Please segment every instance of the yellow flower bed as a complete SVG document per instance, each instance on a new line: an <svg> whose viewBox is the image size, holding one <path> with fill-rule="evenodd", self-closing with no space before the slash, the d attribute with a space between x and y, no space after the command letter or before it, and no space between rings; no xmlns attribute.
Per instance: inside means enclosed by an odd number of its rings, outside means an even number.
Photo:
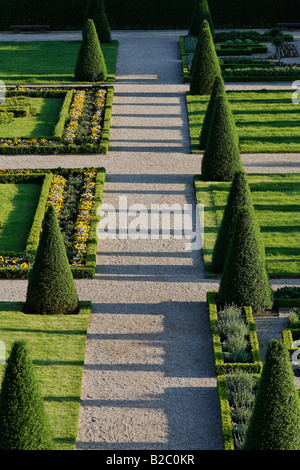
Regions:
<svg viewBox="0 0 300 470"><path fill-rule="evenodd" d="M93 206L95 182L97 170L93 169L86 174L78 209L78 214L74 229L73 242L73 258L70 266L83 267L87 251L87 243L90 229L91 217L91 211Z"/></svg>
<svg viewBox="0 0 300 470"><path fill-rule="evenodd" d="M74 140L76 136L76 131L78 127L78 123L84 107L85 96L85 92L86 91L82 90L76 92L74 98L70 111L70 121L66 128L64 139L66 141L69 143L73 143Z"/></svg>
<svg viewBox="0 0 300 470"><path fill-rule="evenodd" d="M95 94L95 98L94 103L95 110L92 119L91 124L90 143L94 143L98 141L100 137L102 128L100 124L102 120L104 108L105 108L107 90L103 89L99 89Z"/></svg>

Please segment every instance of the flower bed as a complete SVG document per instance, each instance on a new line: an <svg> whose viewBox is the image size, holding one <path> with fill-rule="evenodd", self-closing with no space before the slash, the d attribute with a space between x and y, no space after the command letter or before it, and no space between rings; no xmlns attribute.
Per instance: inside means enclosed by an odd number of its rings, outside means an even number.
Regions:
<svg viewBox="0 0 300 470"><path fill-rule="evenodd" d="M246 431L252 414L257 388L259 378L259 374L253 374L243 371L237 371L231 374L219 375L217 378L217 386L220 406L222 434L224 450L237 450L242 448L245 438Z"/></svg>
<svg viewBox="0 0 300 470"><path fill-rule="evenodd" d="M75 278L90 278L94 276L96 267L97 239L96 227L99 221L99 206L101 205L105 174L105 168L86 168L82 169L62 169L40 170L0 170L0 180L16 181L16 178L30 181L34 178L45 178L46 186L42 188L40 199L33 226L29 236L25 252L12 254L0 253L0 278L28 278L29 272L32 265L39 240L41 226L46 206L51 203L56 211L66 245L69 243L72 247L69 255L70 265ZM73 208L73 213L69 212L69 206L65 209L65 194L69 193L69 201L73 194L70 187L74 176L80 177L79 202ZM67 231L61 219L64 211L64 221L67 220L69 226Z"/></svg>
<svg viewBox="0 0 300 470"><path fill-rule="evenodd" d="M265 33L261 33L257 31L245 31L231 30L233 31L220 32L216 32L214 36L215 42L224 42L228 40L232 40L241 39L241 40L250 39L256 42L264 42L262 43L271 42L275 38L271 35L271 31L266 31ZM293 34L284 34L284 40L289 42L294 40Z"/></svg>
<svg viewBox="0 0 300 470"><path fill-rule="evenodd" d="M7 89L7 96L24 96L64 98L64 103L54 131L53 138L17 138L13 139L5 138L0 139L0 154L65 154L88 153L108 153L110 130L111 109L113 97L113 87L80 87L72 89L39 87L35 88L26 87L11 87ZM86 112L86 103L92 101L93 103L92 109Z"/></svg>
<svg viewBox="0 0 300 470"><path fill-rule="evenodd" d="M209 291L207 294L207 300L209 315L210 327L213 339L213 348L215 364L215 370L217 375L220 375L236 371L237 370L242 370L253 373L261 373L262 367L257 336L252 314L252 310L250 306L243 308L243 315L247 329L247 335L250 359L246 362L226 362L224 343L219 332L219 314L217 304L217 291Z"/></svg>

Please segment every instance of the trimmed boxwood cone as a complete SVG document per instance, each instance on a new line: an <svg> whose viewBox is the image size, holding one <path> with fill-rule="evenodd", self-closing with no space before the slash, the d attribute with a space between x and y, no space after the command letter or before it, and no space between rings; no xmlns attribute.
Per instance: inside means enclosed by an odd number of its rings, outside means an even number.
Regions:
<svg viewBox="0 0 300 470"><path fill-rule="evenodd" d="M211 124L214 107L217 96L221 94L226 92L225 87L224 81L221 75L217 75L215 79L207 108L201 130L199 142L199 148L205 150L207 144L207 140Z"/></svg>
<svg viewBox="0 0 300 470"><path fill-rule="evenodd" d="M212 35L214 35L214 26L211 15L207 0L195 0L193 11L188 34L192 36L198 37L199 35L201 25L204 20L208 21Z"/></svg>
<svg viewBox="0 0 300 470"><path fill-rule="evenodd" d="M221 75L221 70L218 58L216 52L213 40L209 26L204 24L201 29L193 59L190 83L190 91L191 95L200 95L211 94L213 85L216 76Z"/></svg>
<svg viewBox="0 0 300 470"><path fill-rule="evenodd" d="M203 156L201 172L203 179L207 181L232 181L235 173L243 169L238 145L238 138L233 118L226 94L224 93L216 97L206 148Z"/></svg>
<svg viewBox="0 0 300 470"><path fill-rule="evenodd" d="M251 194L247 179L247 175L243 170L235 174L231 185L221 223L215 244L212 257L212 268L215 273L221 273L224 267L229 247L238 213L241 208L245 206L252 205Z"/></svg>
<svg viewBox="0 0 300 470"><path fill-rule="evenodd" d="M50 450L54 448L50 429L38 383L36 380L32 363L28 353L26 344L23 340L14 342L5 370L0 397L0 450Z"/></svg>
<svg viewBox="0 0 300 470"><path fill-rule="evenodd" d="M111 32L109 23L106 12L105 6L103 0L89 0L87 6L84 19L84 25L88 19L92 19L94 22L98 37L100 43L111 43Z"/></svg>
<svg viewBox="0 0 300 470"><path fill-rule="evenodd" d="M300 450L300 407L299 394L294 382L294 377L290 362L290 358L288 350L282 339L278 340L274 339L269 343L261 376L256 396L254 407L246 434L245 444L243 450Z"/></svg>
<svg viewBox="0 0 300 470"><path fill-rule="evenodd" d="M240 209L238 214L223 271L221 276L218 297L217 297L219 305L228 305L233 304L239 306L251 306L254 312L262 312L272 308L273 304L273 298L272 291L266 269L265 258L265 252L261 237L259 228L256 222L253 207L248 205Z"/></svg>
<svg viewBox="0 0 300 470"><path fill-rule="evenodd" d="M24 313L53 315L72 314L78 313L79 309L78 298L72 273L62 236L54 208L50 205L45 214L41 236L34 263L30 273L28 284L26 301L24 308Z"/></svg>
<svg viewBox="0 0 300 470"><path fill-rule="evenodd" d="M104 81L107 79L107 69L93 20L89 18L84 26L82 36L82 41L79 52L75 68L75 80L83 82Z"/></svg>

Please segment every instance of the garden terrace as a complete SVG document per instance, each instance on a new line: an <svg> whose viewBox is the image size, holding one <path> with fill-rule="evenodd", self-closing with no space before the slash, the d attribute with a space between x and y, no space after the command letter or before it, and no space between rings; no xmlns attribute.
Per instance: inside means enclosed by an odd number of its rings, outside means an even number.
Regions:
<svg viewBox="0 0 300 470"><path fill-rule="evenodd" d="M16 85L33 84L76 84L74 77L75 66L81 43L81 41L36 41L32 42L0 42L1 66L0 79L4 81L7 85L12 84ZM106 64L108 74L106 83L114 83L115 78L118 44L117 40L107 44L101 44L101 48Z"/></svg>
<svg viewBox="0 0 300 470"><path fill-rule="evenodd" d="M241 153L279 153L300 152L300 147L299 126L300 122L298 109L293 102L291 98L291 90L282 91L272 90L262 90L258 91L227 91L227 95L235 121L239 138L239 147ZM191 146L191 153L200 153L199 146L199 137L207 106L209 97L206 95L198 96L193 96L187 93L186 97L188 110Z"/></svg>
<svg viewBox="0 0 300 470"><path fill-rule="evenodd" d="M34 116L14 116L10 122L0 124L0 154L65 154L88 153L107 153L109 145L111 111L113 96L113 86L103 87L91 86L93 87L62 88L36 87L10 87L7 91L7 99L31 97L36 112Z"/></svg>
<svg viewBox="0 0 300 470"><path fill-rule="evenodd" d="M266 254L266 264L269 277L274 278L280 277L285 278L299 276L300 267L300 174L280 174L256 175L250 174L248 178L252 199ZM205 273L207 277L215 277L211 267L211 259L217 235L227 201L230 183L218 182L205 182L201 180L201 176L195 176L196 199L198 204L204 204L204 212L205 224L203 254Z"/></svg>
<svg viewBox="0 0 300 470"><path fill-rule="evenodd" d="M216 375L221 375L225 373L230 373L239 370L243 370L252 373L260 373L262 369L262 364L260 356L258 341L251 306L246 306L240 309L233 306L225 308L222 312L218 306L217 299L218 294L217 291L209 291L207 294L207 301L209 317L210 327L213 338L213 346ZM220 318L230 309L235 309L234 314L241 320L245 327L246 332L242 332L246 339L244 351L238 350L238 354L230 347L225 345L229 338L224 333L220 324ZM236 334L239 327L236 317L234 320L229 319L231 329L235 328ZM224 331L227 329L225 325ZM236 358L240 360L233 360Z"/></svg>
<svg viewBox="0 0 300 470"><path fill-rule="evenodd" d="M254 45L247 44L240 46L233 43L231 48L231 44L216 44L216 50L218 54L224 82L267 81L282 81L297 80L300 73L300 67L298 61L294 64L275 61L276 59L269 60L263 56L251 58L252 52L265 54L267 45ZM197 42L197 38L190 36L180 36L179 40L180 46L182 65L183 80L185 83L190 81L191 75L191 66ZM293 44L288 43L281 45L281 57L284 58L298 57L299 56Z"/></svg>
<svg viewBox="0 0 300 470"><path fill-rule="evenodd" d="M101 205L105 176L105 168L87 168L83 169L24 170L0 170L0 191L6 193L7 203L3 205L3 224L0 235L0 278L20 279L28 277L38 245L41 227L46 207L51 203L56 211L73 275L77 278L90 278L94 276L96 267L97 237L96 231L100 216L99 209ZM16 245L15 237L8 238L5 234L11 234L16 228L17 218L12 216L15 211L22 214L21 221L25 220L21 233L23 242L21 246L17 245L21 250L16 250ZM27 185L44 181L39 197L36 190L27 189ZM15 207L8 209L10 204L8 188L13 187L11 191ZM26 192L31 191L25 205L23 199L25 187Z"/></svg>
<svg viewBox="0 0 300 470"><path fill-rule="evenodd" d="M26 314L22 312L24 303L0 302L0 324L1 340L5 342L6 347L9 351L13 343L19 339L24 339L25 334L27 344L44 400L47 415L49 419L54 441L55 450L73 450L76 441L80 401L83 367L87 332L91 310L91 303L81 301L79 314L73 315L44 315ZM5 365L0 363L0 376L2 381Z"/></svg>

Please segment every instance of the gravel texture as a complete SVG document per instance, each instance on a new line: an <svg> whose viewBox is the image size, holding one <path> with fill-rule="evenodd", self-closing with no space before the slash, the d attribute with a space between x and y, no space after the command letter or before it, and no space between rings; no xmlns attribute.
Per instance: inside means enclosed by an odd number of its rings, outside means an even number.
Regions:
<svg viewBox="0 0 300 470"><path fill-rule="evenodd" d="M92 280L75 280L80 299L92 299L93 307L87 341L82 390L77 449L142 450L219 450L223 448L222 441L219 405L214 368L211 337L205 300L207 290L218 288L218 281L204 278L201 250L188 250L186 237L176 238L174 233L165 237L161 226L158 240L151 239L145 227L141 231L142 239L134 239L124 233L120 219L124 212L120 197L126 197L128 206L139 204L149 212L152 204L180 205L195 204L193 175L200 172L201 155L190 155L188 121L185 100L186 85L182 84L181 65L178 40L183 31L115 31L112 38L119 40L119 49L109 155L93 156L0 156L0 168L105 166L107 173L103 203L117 208L117 238L99 240L96 277ZM241 156L247 172L299 172L300 155L246 155ZM280 337L282 324L278 316L267 319L256 318L262 351L271 337ZM25 300L27 282L0 280L0 300ZM274 280L273 285L300 285L299 280Z"/></svg>

